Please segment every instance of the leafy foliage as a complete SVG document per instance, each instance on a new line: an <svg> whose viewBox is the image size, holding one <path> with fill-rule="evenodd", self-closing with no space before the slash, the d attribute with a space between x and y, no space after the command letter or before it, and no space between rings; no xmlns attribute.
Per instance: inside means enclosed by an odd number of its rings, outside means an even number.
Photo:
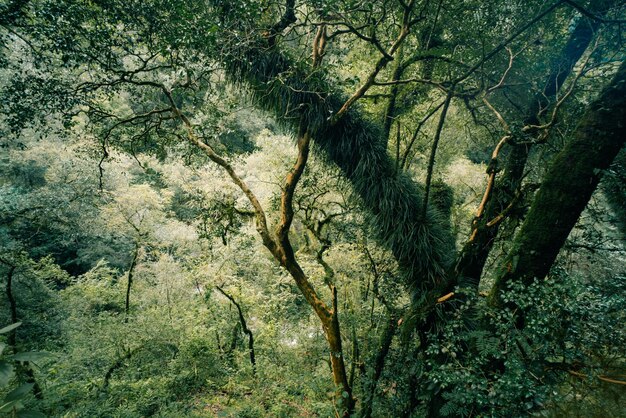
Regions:
<svg viewBox="0 0 626 418"><path fill-rule="evenodd" d="M370 2L350 1L149 1L17 0L0 7L0 75L2 155L0 159L0 273L8 308L0 311L0 323L23 322L19 329L4 329L0 356L0 382L9 413L40 410L51 416L127 417L154 416L337 416L352 395L357 401L354 413L361 416L618 416L623 409L624 335L624 249L615 228L594 215L611 210L619 220L620 165L608 169L604 193L578 224L547 279L513 284L499 295L503 303L496 307L474 291L455 287L454 262L458 245L467 241L490 174L499 177L512 146L533 146L517 189L501 203L502 225L479 285L486 290L508 267L503 261L550 162L575 130L584 108L613 74L624 51L618 26L607 21L623 19L624 6L608 0L593 10L607 23L577 12L564 4L551 10L541 1ZM271 257L257 235L259 211L235 184L244 182L258 199L269 225L283 222L286 183L304 132L312 137L312 151L293 197L294 218L288 232L296 261L340 328L341 353L329 352L328 337L280 257ZM540 100L535 127L529 128L524 109L545 91L544 81L580 22L591 22L591 45L554 102ZM352 394L331 381L332 361L342 358ZM410 7L411 27L398 50L392 51ZM489 159L503 135L511 135L519 144L505 143L498 158ZM364 85L367 91L339 118L343 104ZM323 36L327 45L312 66L309 57ZM256 364L251 364L247 330L253 335ZM224 163L216 166L204 147L209 147ZM20 372L16 362L38 364ZM36 384L42 388L43 399L34 397ZM42 360L36 352L57 353ZM449 96L447 113L439 110Z"/></svg>

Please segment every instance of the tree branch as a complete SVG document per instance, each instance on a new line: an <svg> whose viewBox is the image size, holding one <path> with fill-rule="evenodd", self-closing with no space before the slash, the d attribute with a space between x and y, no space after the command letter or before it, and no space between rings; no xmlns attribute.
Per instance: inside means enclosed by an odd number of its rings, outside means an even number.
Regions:
<svg viewBox="0 0 626 418"><path fill-rule="evenodd" d="M602 23L609 24L622 24L626 23L626 20L622 19L605 19L591 12L587 9L572 0L564 0L566 4L570 5L573 8L579 12L583 15L591 19Z"/></svg>
<svg viewBox="0 0 626 418"><path fill-rule="evenodd" d="M426 122L446 103L446 99L436 106L428 113L422 118L415 129L411 139L403 154L402 160L400 166L401 169L405 169L407 165L407 162L410 151L413 146L422 127Z"/></svg>
<svg viewBox="0 0 626 418"><path fill-rule="evenodd" d="M547 15L563 4L566 0L559 0L550 6L530 20L515 32L495 47L488 53L486 54L465 73L451 83L455 85L466 79L482 66L487 61L494 57L499 52L519 36Z"/></svg>
<svg viewBox="0 0 626 418"><path fill-rule="evenodd" d="M383 51L383 56L379 59L371 73L367 76L366 80L330 119L331 124L335 124L348 110L354 103L364 95L375 82L375 80L380 71L386 67L388 63L392 61L394 55L398 49L410 32L410 28L413 23L410 19L414 2L412 0L404 6L403 21L399 35L387 51Z"/></svg>
<svg viewBox="0 0 626 418"><path fill-rule="evenodd" d="M242 327L243 332L248 336L248 341L249 355L252 368L253 375L256 375L256 363L254 345L254 339L252 331L248 327L241 307L239 303L235 300L233 296L224 291L220 286L216 286L216 289L232 302L235 306L238 312L240 323Z"/></svg>
<svg viewBox="0 0 626 418"><path fill-rule="evenodd" d="M294 217L293 204L293 197L296 186L303 172L308 159L310 142L310 134L302 126L298 141L298 155L297 160L290 172L288 173L281 199L281 221L277 229L277 236L280 243L283 246L288 243L288 233Z"/></svg>
<svg viewBox="0 0 626 418"><path fill-rule="evenodd" d="M452 91L450 91L445 99L438 126L436 131L431 150L427 172L423 204L421 213L423 218L425 218L428 206L429 195L431 186L433 170L434 170L435 159L439 141L449 106L453 95Z"/></svg>

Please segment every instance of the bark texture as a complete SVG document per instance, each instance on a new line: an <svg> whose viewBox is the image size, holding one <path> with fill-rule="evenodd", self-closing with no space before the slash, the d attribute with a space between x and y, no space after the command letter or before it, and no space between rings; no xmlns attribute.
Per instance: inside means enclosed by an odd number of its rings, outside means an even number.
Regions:
<svg viewBox="0 0 626 418"><path fill-rule="evenodd" d="M543 279L548 273L567 237L574 226L596 188L601 178L626 141L626 60L620 66L613 80L587 110L571 139L557 155L548 171L525 220L515 240L514 247L509 255L492 291L492 300L497 301L498 296L508 283L520 280L528 286L535 279Z"/></svg>
<svg viewBox="0 0 626 418"><path fill-rule="evenodd" d="M517 144L513 141L508 141L512 147L507 157L502 175L494 188L481 216L476 219L471 236L464 246L457 260L454 273L462 285L473 287L477 288L487 259L496 239L499 230L500 222L489 224L495 219L506 211L508 206L513 204L519 191L528 159L532 146L528 144ZM525 125L540 125L539 117L553 101L575 66L589 45L600 22L582 18L571 34L560 55L553 63L542 92L534 97L526 110L523 121ZM612 0L605 0L594 3L594 11L603 13L616 1ZM489 166L494 170L498 160L493 159Z"/></svg>

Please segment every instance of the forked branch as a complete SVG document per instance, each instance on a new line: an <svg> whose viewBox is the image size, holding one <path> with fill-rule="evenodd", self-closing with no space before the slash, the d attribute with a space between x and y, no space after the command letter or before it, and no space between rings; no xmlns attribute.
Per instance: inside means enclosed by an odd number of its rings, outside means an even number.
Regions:
<svg viewBox="0 0 626 418"><path fill-rule="evenodd" d="M378 74L386 67L388 63L392 61L394 55L402 44L410 32L411 26L417 22L417 20L412 20L411 17L414 5L414 1L410 1L403 5L404 10L401 29L397 37L387 51L383 51L382 57L377 62L374 68L370 73L364 82L342 106L330 119L332 125L337 123L353 104L363 96L376 81Z"/></svg>

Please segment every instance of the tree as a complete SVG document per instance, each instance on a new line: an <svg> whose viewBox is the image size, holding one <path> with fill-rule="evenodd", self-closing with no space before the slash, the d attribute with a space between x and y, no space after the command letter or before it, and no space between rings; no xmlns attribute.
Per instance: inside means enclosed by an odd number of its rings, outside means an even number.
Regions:
<svg viewBox="0 0 626 418"><path fill-rule="evenodd" d="M596 27L621 22L619 4L607 1L588 9L573 2L516 2L505 5L477 2L386 2L368 5L339 2L326 3L286 1L284 5L243 1L192 5L155 1L138 8L134 2L37 2L15 6L25 13L1 23L13 45L24 45L35 69L24 76L12 67L5 95L15 94L18 86L33 86L43 78L49 81L34 95L7 103L7 112L25 126L29 108L41 109L40 115L61 110L72 116L79 113L99 143L101 157L98 166L100 189L106 186L104 165L111 163L114 148L137 158L142 151L164 158L169 153L207 159L220 166L248 201L248 209L233 211L242 216L253 216L261 241L278 264L290 274L300 292L321 323L328 347L339 415L349 416L355 409L354 361L351 373L346 363L344 322L334 270L324 257L332 242L322 226L333 218L314 219L306 213L298 220L296 189L307 167L310 149L339 168L366 214L368 233L392 253L411 299L407 307L373 291L388 313L379 349L371 351L371 380L365 385L363 415L372 415L372 404L400 317L404 335L415 335L418 341L396 358L397 364L414 363L398 377L402 400L401 413L408 416L418 408L434 416L452 411L450 397L464 390L458 381L450 389L422 378L453 361L440 347L446 347L451 317L463 316L463 325L489 332L466 311L466 303L483 310L473 296L502 220L523 204L524 171L530 159L529 145L554 139L556 124L570 96L586 97L576 89L578 82L598 68L614 73L609 57L616 48L609 26L606 45L591 44ZM545 175L497 279L493 299L501 297L508 283L522 277L525 284L547 275L567 237L596 187L600 175L621 148L622 118L608 119L601 108L622 116L623 64L607 91L594 102ZM224 99L215 87L223 72L234 85L250 90L255 105L273 114L296 138L298 155L284 182L275 210L260 197L217 132ZM455 262L455 238L449 224L450 191L435 184L442 146L459 119L474 122L473 129L490 129L492 124L479 120L488 114L505 134L499 137L488 170L489 180L467 243ZM324 286L317 286L294 242L294 230L301 224L319 244L315 259L323 271ZM421 130L430 129L424 167L407 169ZM362 67L352 79L334 63L346 57L342 47L363 51L363 58L351 58ZM532 100L511 81L528 78L547 79ZM548 66L526 64L547 48L561 57ZM502 181L496 183L498 155L511 144ZM545 31L547 39L559 39L562 46L546 48L529 33ZM126 312L140 244L137 238L127 284ZM396 121L395 159L387 153L392 120ZM567 35L564 28L575 10L584 16ZM451 22L460 17L477 25L454 31ZM367 101L379 94L389 98L383 110ZM467 337L465 356L455 361L472 362L475 354ZM58 104L59 90L72 99L69 108ZM414 126L414 132L403 142L401 126ZM513 122L518 101L523 103L520 122ZM374 258L367 252L376 281L380 278ZM352 338L353 357L358 357L357 338ZM528 11L540 5L539 11L528 20ZM189 33L190 21L203 30ZM565 168L567 159L576 161L572 170ZM131 215L125 219L141 234ZM490 378L499 379L501 370L493 370ZM38 67L51 71L44 78ZM565 84L569 90L556 99ZM227 247L226 231L220 237ZM114 363L122 365L129 355Z"/></svg>
<svg viewBox="0 0 626 418"><path fill-rule="evenodd" d="M622 62L614 78L596 100L590 104L572 137L554 159L535 198L527 216L515 240L514 247L505 263L503 271L496 281L493 291L494 299L506 285L513 281L522 281L526 286L536 279L541 280L548 274L560 250L595 190L602 176L622 148L626 139L624 122L626 114L626 62Z"/></svg>

